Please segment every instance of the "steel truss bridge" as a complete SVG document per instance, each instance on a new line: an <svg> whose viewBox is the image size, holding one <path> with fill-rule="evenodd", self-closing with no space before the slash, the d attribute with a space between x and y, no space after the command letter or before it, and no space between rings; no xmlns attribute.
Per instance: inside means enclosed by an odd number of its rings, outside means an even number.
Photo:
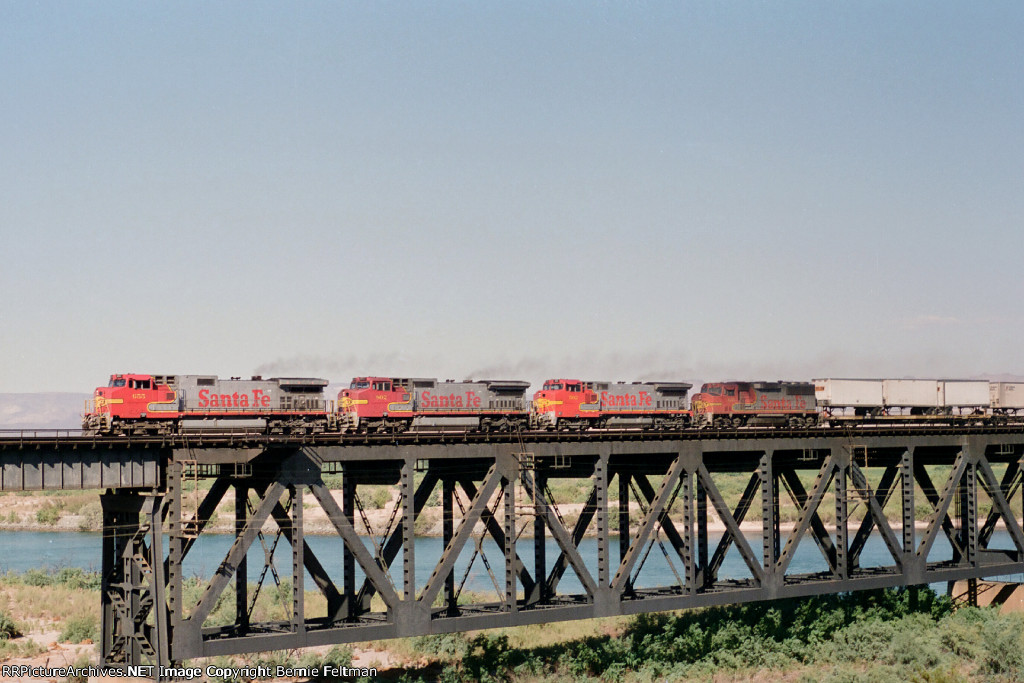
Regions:
<svg viewBox="0 0 1024 683"><path fill-rule="evenodd" d="M854 430L750 430L665 433L609 432L575 434L258 437L227 434L185 438L92 438L68 434L0 436L0 490L103 489L102 656L106 665L174 664L191 658L619 615L1024 573L1024 532L1011 502L1022 490L1023 429L930 427ZM233 542L200 594L186 590L185 564L218 505L234 499ZM290 570L276 590L290 600L282 620L258 623L252 606L275 566L251 562L247 552L262 545L267 558L279 544ZM415 569L425 541L414 533L430 499L442 509L443 550L428 575ZM486 599L461 595L462 567L482 552L484 539L501 554L487 565L496 591ZM359 496L370 485L396 487L398 495L385 529L358 536L360 522L371 528ZM305 508L321 507L342 548L331 556L315 553L305 537ZM553 497L551 481L574 480L589 492L574 522ZM636 580L654 547L672 567L673 581L652 588ZM826 569L809 575L790 568L800 544L816 544ZM862 563L862 551L872 538L887 549L880 567ZM780 506L788 498L797 510L794 530L781 529ZM744 576L719 576L729 554L741 558ZM740 531L743 521L759 523L760 547ZM580 549L585 535L596 540L596 560L585 560ZM721 481L746 482L739 494L722 495ZM927 523L915 527L915 510L929 511ZM711 513L726 531L708 533Z"/></svg>

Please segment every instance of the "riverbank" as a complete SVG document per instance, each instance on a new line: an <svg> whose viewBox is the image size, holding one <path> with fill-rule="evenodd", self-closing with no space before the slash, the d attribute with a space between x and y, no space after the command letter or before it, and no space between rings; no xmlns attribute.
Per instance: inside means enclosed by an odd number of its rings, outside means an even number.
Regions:
<svg viewBox="0 0 1024 683"><path fill-rule="evenodd" d="M520 627L193 660L181 664L203 671L259 667L263 670L332 665L375 669L382 680L471 682L484 679L526 683L542 680L617 680L625 683L654 680L787 683L823 681L830 683L911 680L975 683L1018 680L1024 665L1024 617L973 608L954 609L949 600L923 588L913 596L901 591L877 591L647 615L540 624ZM73 573L38 586L15 576L0 577L0 614L15 632L9 639L0 638L0 661L6 666L55 668L97 666L99 595L96 586L80 584L94 577ZM84 683L83 679L6 677L0 680L69 681ZM301 681L308 677L275 678L272 674L260 679L271 681ZM222 677L205 675L195 680L224 681ZM307 592L307 600L317 599L316 592ZM319 681L341 680L322 676Z"/></svg>
<svg viewBox="0 0 1024 683"><path fill-rule="evenodd" d="M91 492L22 492L18 493L0 493L0 531L57 532L98 532L102 530L102 512L98 494ZM384 487L378 487L377 508L366 509L355 517L355 528L360 535L381 535L394 518L394 507L401 504L399 494ZM305 534L335 536L336 530L323 509L311 493L303 495L303 522ZM205 528L205 533L234 534L234 491L228 490ZM443 508L439 505L427 505L416 518L416 536L439 537L443 535ZM559 515L571 529L582 512L586 504L573 502L554 505ZM795 529L800 512L791 502L780 509L780 529L787 533ZM707 529L710 534L725 534L728 528L709 503ZM825 528L834 531L834 504L826 499L819 508ZM645 511L634 500L630 505L630 530L636 532ZM200 496L186 494L184 498L185 518L193 517L199 506ZM744 521L739 527L746 535L759 535L763 527L760 519ZM617 500L609 503L609 524L613 533L617 533L618 515ZM525 498L516 502L522 518L532 519L530 501ZM668 515L678 529L682 529L682 511L678 504ZM464 515L458 505L453 512L453 523L457 528ZM926 528L928 523L919 508L915 528ZM859 528L862 516L855 513L849 525L850 530ZM263 532L274 533L277 524L269 518L263 528ZM533 531L531 523L526 525L519 537L532 538ZM596 525L592 520L584 536L597 537ZM500 525L503 521L503 505L498 505L494 515ZM888 520L891 527L898 531L901 521L897 516ZM474 532L483 533L485 524L478 521ZM335 497L340 500L341 490L333 490ZM463 505L468 510L469 502L463 498ZM1005 525L999 521L997 528L1004 529Z"/></svg>

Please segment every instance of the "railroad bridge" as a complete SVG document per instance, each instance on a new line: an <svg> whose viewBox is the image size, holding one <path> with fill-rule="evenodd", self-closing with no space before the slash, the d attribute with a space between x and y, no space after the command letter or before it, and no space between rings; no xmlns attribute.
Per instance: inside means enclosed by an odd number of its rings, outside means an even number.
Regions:
<svg viewBox="0 0 1024 683"><path fill-rule="evenodd" d="M200 657L626 614L1024 573L1024 534L1013 501L1022 489L1023 430L1018 427L886 427L846 431L758 429L728 431L481 434L426 434L275 437L235 434L140 438L100 438L71 433L6 434L0 438L0 490L100 489L103 512L102 656L106 665L171 664ZM200 593L186 590L185 563L218 506L234 497L233 543ZM290 570L276 588L291 600L283 620L259 622L253 609L269 572L278 581L274 562L256 566L247 552L262 545L267 559L280 544ZM442 509L442 548L429 574L417 570L416 554L426 552L415 528L430 500ZM484 538L493 555L492 596L461 595L464 577L455 565L471 563L484 551ZM367 485L396 486L399 495L384 529L372 529L359 496ZM304 508L320 506L341 543L331 556L314 552L305 536ZM559 509L550 483L573 479L589 493L574 522ZM652 552L670 565L673 580L652 587L637 579ZM824 570L808 574L791 569L800 544L816 544ZM886 547L881 564L863 561L862 551L872 538ZM780 525L780 506L789 499L796 508L793 530ZM596 560L585 560L580 549L585 535L596 540ZM740 531L745 519L760 530L760 548ZM740 575L725 576L721 567L730 554ZM746 482L723 495L721 481ZM915 525L915 511L927 510L927 523ZM725 532L710 533L709 518L717 519ZM356 533L361 520L371 536Z"/></svg>

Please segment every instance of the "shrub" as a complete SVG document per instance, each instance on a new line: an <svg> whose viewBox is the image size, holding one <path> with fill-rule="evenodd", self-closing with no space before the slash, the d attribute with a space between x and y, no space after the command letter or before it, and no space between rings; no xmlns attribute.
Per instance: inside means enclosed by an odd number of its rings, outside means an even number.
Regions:
<svg viewBox="0 0 1024 683"><path fill-rule="evenodd" d="M52 575L54 584L62 585L74 589L97 590L101 588L102 578L99 572L87 572L80 568L70 567L66 567L59 570Z"/></svg>
<svg viewBox="0 0 1024 683"><path fill-rule="evenodd" d="M27 586L42 587L59 585L74 589L97 590L101 587L102 580L99 572L88 572L80 568L66 567L58 570L33 568L19 574L9 571L4 580L13 583L19 583Z"/></svg>
<svg viewBox="0 0 1024 683"><path fill-rule="evenodd" d="M368 502L368 507L371 509L382 509L386 507L391 500L391 492L389 487L385 486L374 486L371 491Z"/></svg>
<svg viewBox="0 0 1024 683"><path fill-rule="evenodd" d="M5 612L0 611L0 640L5 640L18 637L22 635L20 630L12 618Z"/></svg>
<svg viewBox="0 0 1024 683"><path fill-rule="evenodd" d="M410 643L414 651L424 654L441 656L447 658L459 659L466 655L470 647L470 642L462 632L436 635L420 636L411 638Z"/></svg>
<svg viewBox="0 0 1024 683"><path fill-rule="evenodd" d="M67 620L58 638L59 642L81 643L87 640L95 642L97 640L98 628L95 618L91 617L76 617Z"/></svg>
<svg viewBox="0 0 1024 683"><path fill-rule="evenodd" d="M1024 654L1022 650L1022 634L1024 627L1020 619L996 614L982 627L981 638L985 649L980 668L983 673L1016 676L1018 680L1024 669Z"/></svg>
<svg viewBox="0 0 1024 683"><path fill-rule="evenodd" d="M329 665L335 668L346 667L351 666L353 659L353 651L351 647L343 645L335 645L323 656L322 663L325 665Z"/></svg>
<svg viewBox="0 0 1024 683"><path fill-rule="evenodd" d="M102 530L103 523L102 514L102 508L100 502L97 501L89 503L82 507L79 513L81 518L78 525L79 531L97 531Z"/></svg>
<svg viewBox="0 0 1024 683"><path fill-rule="evenodd" d="M75 661L72 666L76 670L86 670L91 663L89 657L82 653ZM79 675L74 675L67 677L67 683L87 683L88 679L87 675L83 676Z"/></svg>
<svg viewBox="0 0 1024 683"><path fill-rule="evenodd" d="M59 521L64 506L62 501L57 502L48 502L39 509L36 513L36 519L39 524L54 525Z"/></svg>

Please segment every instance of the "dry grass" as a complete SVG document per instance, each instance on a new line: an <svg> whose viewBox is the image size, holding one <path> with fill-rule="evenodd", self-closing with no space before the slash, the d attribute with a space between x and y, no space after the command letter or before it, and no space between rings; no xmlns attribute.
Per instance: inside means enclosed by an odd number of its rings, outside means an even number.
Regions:
<svg viewBox="0 0 1024 683"><path fill-rule="evenodd" d="M100 612L100 603L97 592L84 589L74 589L59 585L37 586L23 585L0 579L0 610L9 614L27 630L36 630L44 628L59 628L59 624L69 619L95 619L98 623Z"/></svg>

